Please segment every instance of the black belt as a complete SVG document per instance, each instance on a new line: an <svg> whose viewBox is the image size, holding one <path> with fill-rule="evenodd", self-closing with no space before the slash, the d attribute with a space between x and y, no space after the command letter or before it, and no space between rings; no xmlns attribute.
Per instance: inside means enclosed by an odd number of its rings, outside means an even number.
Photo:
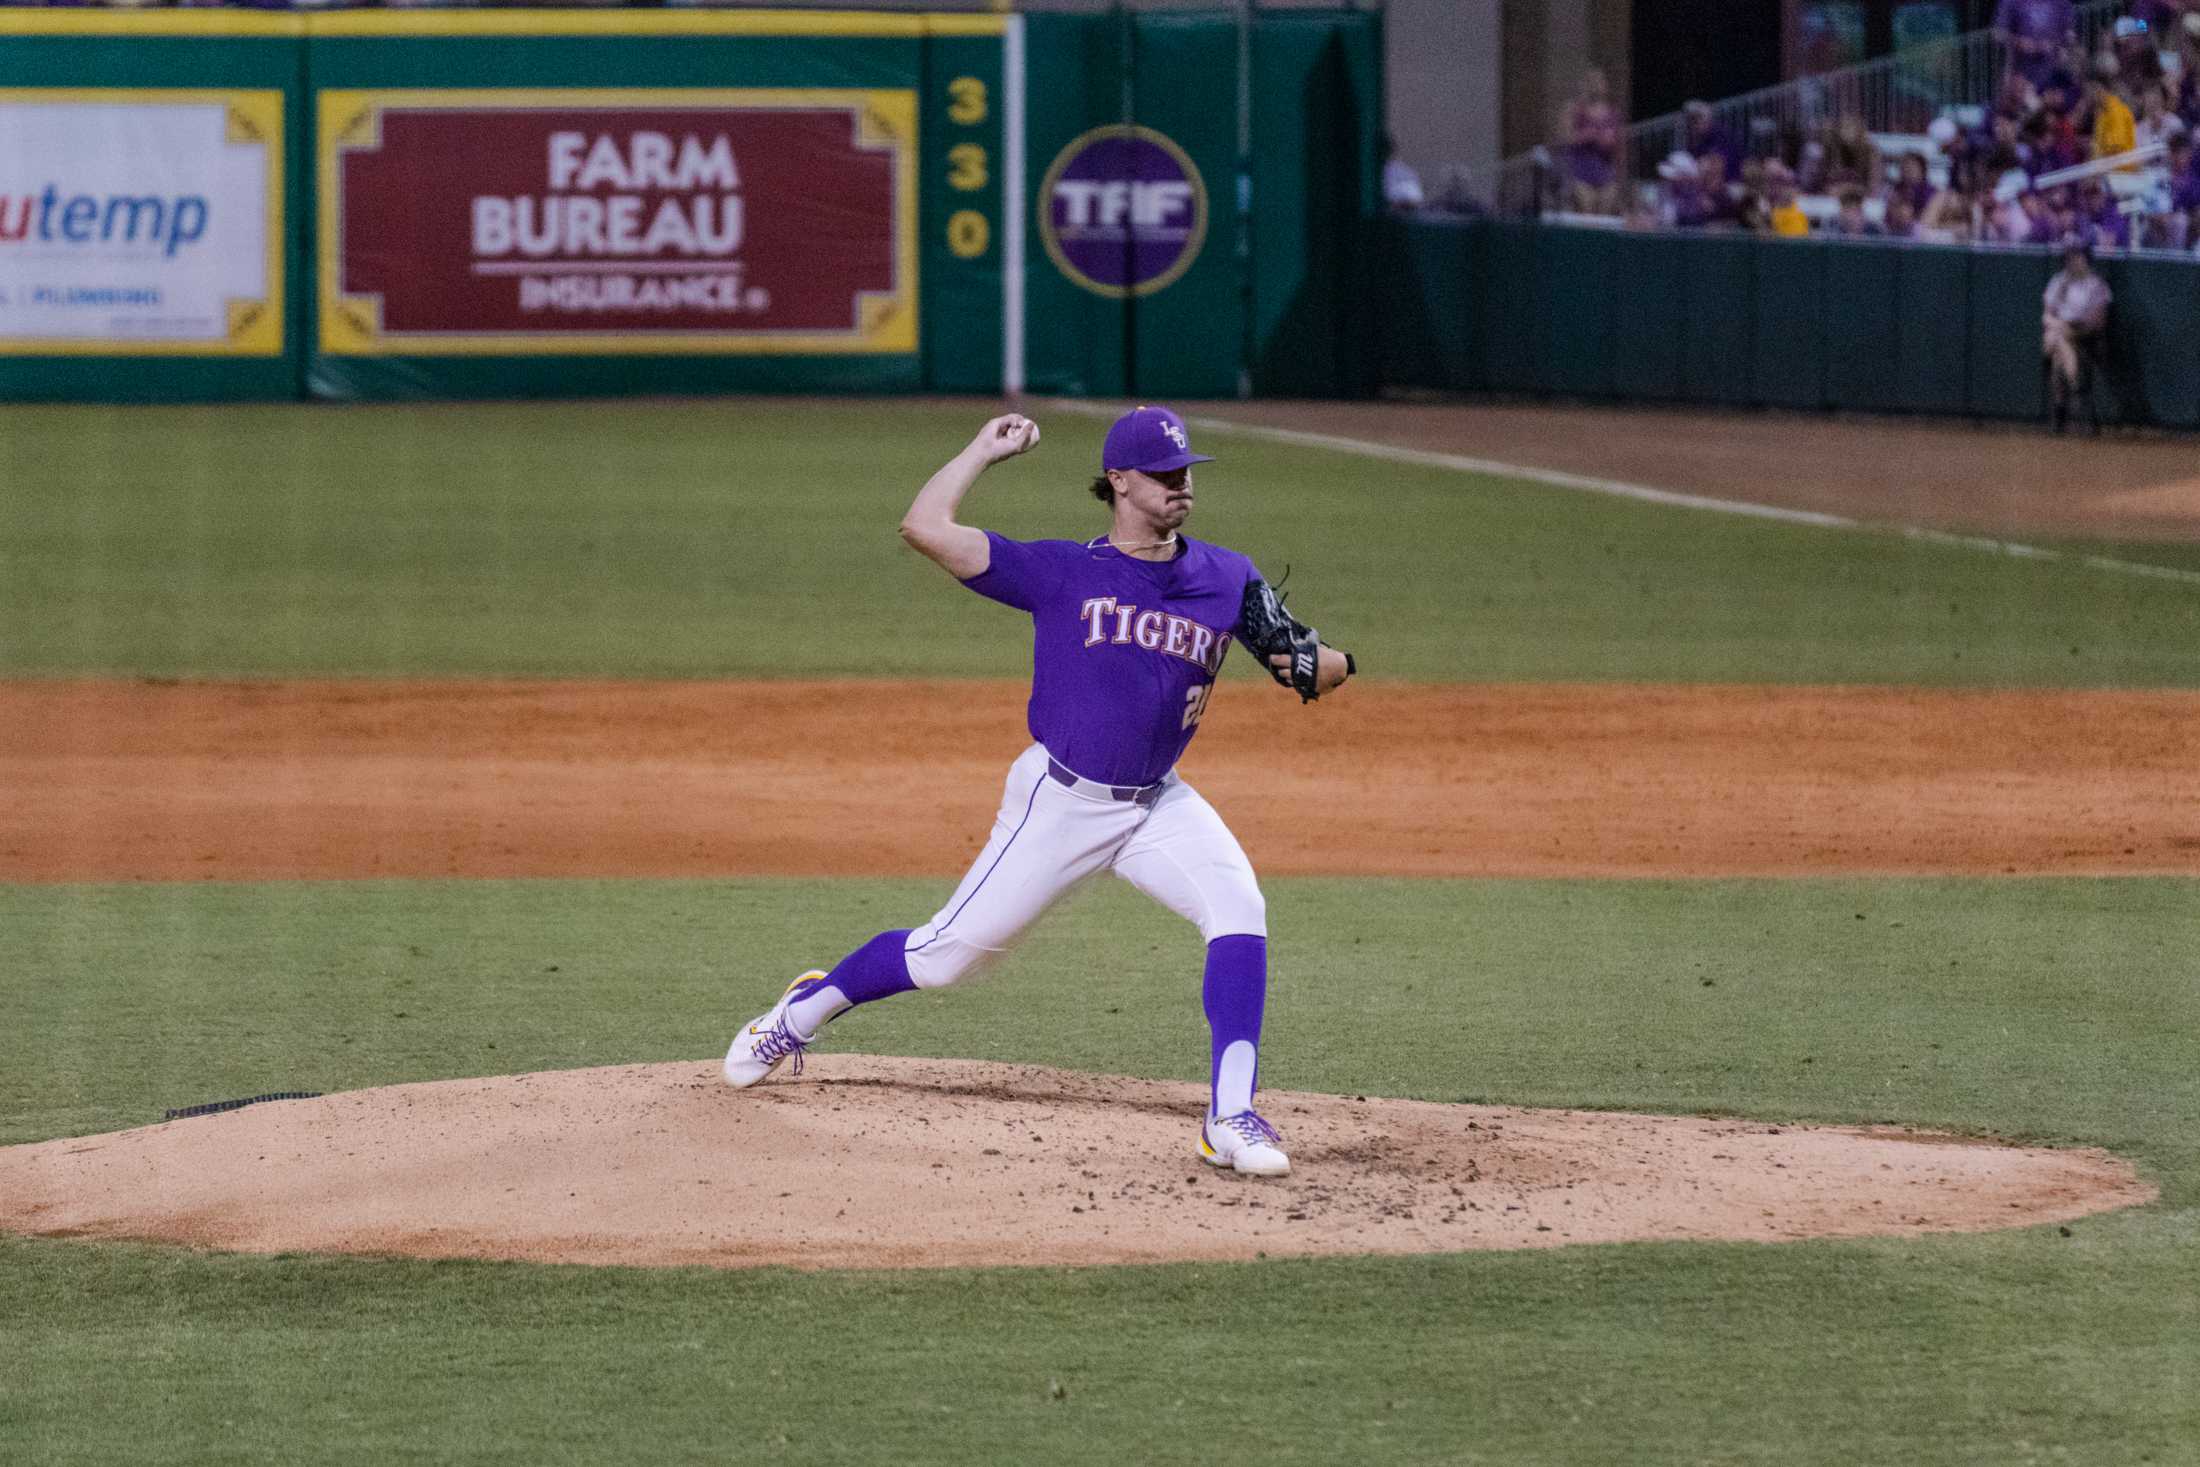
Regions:
<svg viewBox="0 0 2200 1467"><path fill-rule="evenodd" d="M1103 797L1151 808L1159 798L1165 786L1165 781L1139 786L1117 786L1084 779L1068 769L1050 755L1048 763L1048 774L1057 782L1097 798Z"/></svg>

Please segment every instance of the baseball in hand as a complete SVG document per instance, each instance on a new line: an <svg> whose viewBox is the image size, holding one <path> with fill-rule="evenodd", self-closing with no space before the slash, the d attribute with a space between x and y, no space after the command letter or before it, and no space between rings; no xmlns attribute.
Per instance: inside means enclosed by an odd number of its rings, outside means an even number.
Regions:
<svg viewBox="0 0 2200 1467"><path fill-rule="evenodd" d="M1040 431L1036 423L1020 414L1007 414L992 420L980 436L987 459L997 461L1029 451L1039 443Z"/></svg>

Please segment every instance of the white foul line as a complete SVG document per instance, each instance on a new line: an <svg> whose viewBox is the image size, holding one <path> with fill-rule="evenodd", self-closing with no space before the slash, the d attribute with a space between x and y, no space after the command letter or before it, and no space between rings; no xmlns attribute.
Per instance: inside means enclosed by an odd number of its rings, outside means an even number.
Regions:
<svg viewBox="0 0 2200 1467"><path fill-rule="evenodd" d="M2076 564L2099 570L2200 585L2200 571L2066 551L1909 525L1878 523L1827 513L1677 492L1629 482L1338 436L1259 425L1203 416L1185 419L1190 426L1397 463L1513 479L1648 503L1797 524L1878 533L1892 532L1906 538L1978 550L2009 557ZM1121 408L1083 399L1056 399L1054 405L1083 415L1113 417Z"/></svg>

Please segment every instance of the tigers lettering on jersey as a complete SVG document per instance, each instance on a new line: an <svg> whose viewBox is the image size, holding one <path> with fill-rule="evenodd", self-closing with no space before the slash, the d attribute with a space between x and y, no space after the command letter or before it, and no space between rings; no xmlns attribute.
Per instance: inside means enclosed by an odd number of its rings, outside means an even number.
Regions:
<svg viewBox="0 0 2200 1467"><path fill-rule="evenodd" d="M1087 626L1086 647L1103 644L1134 645L1184 660L1212 673L1218 670L1227 636L1189 618L1118 602L1116 597L1097 597L1084 600L1079 614Z"/></svg>

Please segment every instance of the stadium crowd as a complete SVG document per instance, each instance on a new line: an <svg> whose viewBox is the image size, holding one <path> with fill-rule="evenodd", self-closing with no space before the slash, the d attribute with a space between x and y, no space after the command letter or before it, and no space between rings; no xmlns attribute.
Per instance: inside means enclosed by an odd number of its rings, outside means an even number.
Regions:
<svg viewBox="0 0 2200 1467"><path fill-rule="evenodd" d="M1689 103L1683 144L1657 165L1658 183L1632 188L1618 174L1618 126L1601 77L1590 73L1567 112L1560 148L1568 208L1648 226L1745 230L1783 236L1830 234L1954 243L2085 244L2095 249L2187 250L2200 245L2200 177L2192 141L2200 125L2200 0L2139 0L2090 55L2078 47L2067 0L2003 0L1996 28L2009 60L1992 105L1949 109L1919 138L1874 136L1855 111L1796 127L1734 137L1706 103ZM2126 161L2090 174L2081 165L2116 157Z"/></svg>

